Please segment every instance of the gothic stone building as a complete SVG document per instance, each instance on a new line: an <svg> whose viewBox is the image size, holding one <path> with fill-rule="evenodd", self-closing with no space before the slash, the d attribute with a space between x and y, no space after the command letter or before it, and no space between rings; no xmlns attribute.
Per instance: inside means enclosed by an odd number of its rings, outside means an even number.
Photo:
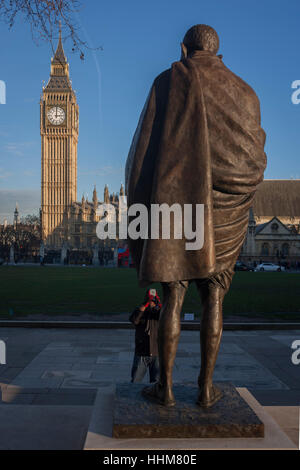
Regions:
<svg viewBox="0 0 300 470"><path fill-rule="evenodd" d="M259 186L255 196L253 208L250 210L248 231L246 239L240 255L240 259L246 262L255 262L265 261L287 264L294 266L300 263L300 180L264 180Z"/></svg>

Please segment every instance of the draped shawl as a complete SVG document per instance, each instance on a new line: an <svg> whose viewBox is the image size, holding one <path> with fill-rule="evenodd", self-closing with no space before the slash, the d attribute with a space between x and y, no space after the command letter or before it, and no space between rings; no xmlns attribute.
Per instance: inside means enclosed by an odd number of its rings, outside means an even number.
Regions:
<svg viewBox="0 0 300 470"><path fill-rule="evenodd" d="M187 238L177 239L129 239L129 247L138 272L139 281L142 286L155 281L167 282L179 280L206 278L233 267L244 240L248 222L248 216L257 185L262 181L266 162L264 150L265 134L260 124L260 107L258 98L250 86L227 68L219 57L205 51L197 51L187 59L175 63L155 79L141 115L130 149L126 165L126 190L129 206L136 203L144 204L150 211L151 204L183 204L204 204L204 246L198 250L186 250ZM193 216L193 226L195 229L195 210Z"/></svg>

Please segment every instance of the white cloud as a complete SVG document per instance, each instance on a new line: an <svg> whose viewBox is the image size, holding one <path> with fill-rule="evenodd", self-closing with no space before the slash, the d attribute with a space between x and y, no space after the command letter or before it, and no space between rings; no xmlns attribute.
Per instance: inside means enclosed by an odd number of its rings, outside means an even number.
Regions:
<svg viewBox="0 0 300 470"><path fill-rule="evenodd" d="M35 142L9 142L11 143L7 143L4 147L4 150L8 152L13 155L18 156L23 156L25 151L29 148L35 145Z"/></svg>
<svg viewBox="0 0 300 470"><path fill-rule="evenodd" d="M7 178L11 176L13 174L10 172L6 171L2 168L0 168L0 179L2 180Z"/></svg>

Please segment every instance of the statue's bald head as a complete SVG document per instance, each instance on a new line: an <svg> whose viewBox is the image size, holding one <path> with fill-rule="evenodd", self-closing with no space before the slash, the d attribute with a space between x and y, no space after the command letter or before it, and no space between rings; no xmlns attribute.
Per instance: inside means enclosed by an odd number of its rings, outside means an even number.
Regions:
<svg viewBox="0 0 300 470"><path fill-rule="evenodd" d="M187 31L184 37L183 42L187 49L187 52L190 53L195 50L199 50L208 51L217 54L219 47L219 38L217 33L212 27L203 24L199 24L192 27Z"/></svg>

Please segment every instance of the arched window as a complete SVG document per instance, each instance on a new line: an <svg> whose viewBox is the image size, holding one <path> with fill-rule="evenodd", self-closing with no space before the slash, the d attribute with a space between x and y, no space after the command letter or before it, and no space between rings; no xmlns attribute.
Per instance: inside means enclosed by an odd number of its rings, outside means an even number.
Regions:
<svg viewBox="0 0 300 470"><path fill-rule="evenodd" d="M263 243L261 250L261 255L269 256L267 255L269 255L269 244L267 243Z"/></svg>
<svg viewBox="0 0 300 470"><path fill-rule="evenodd" d="M273 254L278 257L280 255L279 250L279 249L278 245L274 245L273 250Z"/></svg>
<svg viewBox="0 0 300 470"><path fill-rule="evenodd" d="M282 255L284 256L288 256L289 254L289 245L288 243L284 243L282 246Z"/></svg>

